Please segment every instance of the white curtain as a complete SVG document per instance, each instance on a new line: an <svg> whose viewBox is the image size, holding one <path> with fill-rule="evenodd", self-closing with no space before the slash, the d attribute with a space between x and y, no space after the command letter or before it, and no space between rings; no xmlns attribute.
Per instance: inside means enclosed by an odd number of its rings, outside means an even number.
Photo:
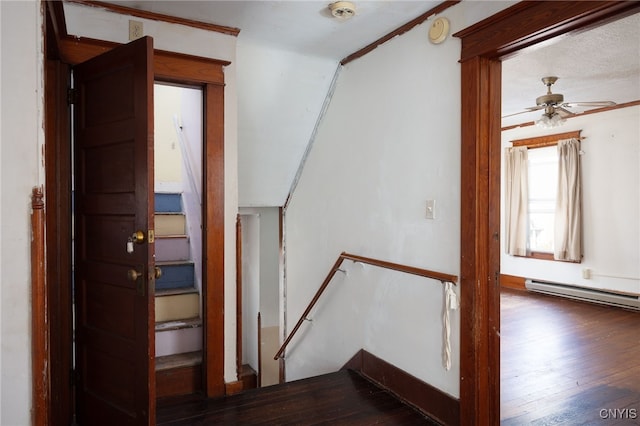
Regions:
<svg viewBox="0 0 640 426"><path fill-rule="evenodd" d="M554 226L554 259L558 260L580 262L582 257L582 218L580 152L580 141L576 139L560 140L557 145L559 154L558 169L558 185Z"/></svg>
<svg viewBox="0 0 640 426"><path fill-rule="evenodd" d="M528 218L528 154L527 147L513 147L506 149L505 154L506 179L505 196L505 210L506 228L505 232L506 250L506 254L521 256L526 256L527 252Z"/></svg>

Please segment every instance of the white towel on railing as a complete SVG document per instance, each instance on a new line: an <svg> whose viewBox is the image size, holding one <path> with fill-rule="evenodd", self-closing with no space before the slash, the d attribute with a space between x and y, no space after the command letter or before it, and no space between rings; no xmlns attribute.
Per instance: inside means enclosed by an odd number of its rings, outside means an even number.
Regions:
<svg viewBox="0 0 640 426"><path fill-rule="evenodd" d="M451 367L451 354L450 331L450 317L449 310L458 310L459 304L457 296L453 289L453 284L447 281L444 285L444 294L443 301L444 299L443 316L443 335L444 339L443 360L444 368L448 371Z"/></svg>

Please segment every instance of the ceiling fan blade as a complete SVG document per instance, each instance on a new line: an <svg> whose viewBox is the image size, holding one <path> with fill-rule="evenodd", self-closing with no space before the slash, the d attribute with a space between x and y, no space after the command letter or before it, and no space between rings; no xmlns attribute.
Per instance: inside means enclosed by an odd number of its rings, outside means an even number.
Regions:
<svg viewBox="0 0 640 426"><path fill-rule="evenodd" d="M555 111L563 118L571 117L572 116L577 115L561 106L559 106L555 108Z"/></svg>
<svg viewBox="0 0 640 426"><path fill-rule="evenodd" d="M533 112L545 108L545 106L536 106L534 107L529 107L522 111L515 113L502 116L502 118L505 118L521 114Z"/></svg>
<svg viewBox="0 0 640 426"><path fill-rule="evenodd" d="M566 107L572 107L576 106L581 107L579 106L588 107L601 107L612 106L616 105L616 103L612 101L593 101L591 102L567 102L562 104L561 106Z"/></svg>

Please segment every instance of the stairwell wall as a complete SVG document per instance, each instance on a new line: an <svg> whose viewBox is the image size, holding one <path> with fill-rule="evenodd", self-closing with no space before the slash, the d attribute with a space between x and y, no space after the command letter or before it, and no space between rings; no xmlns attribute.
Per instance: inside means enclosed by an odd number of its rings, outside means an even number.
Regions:
<svg viewBox="0 0 640 426"><path fill-rule="evenodd" d="M394 38L363 57L347 64L341 72L334 95L285 215L286 315L281 319L289 333L341 251L459 275L460 243L460 65L460 41L450 37L439 45L430 44L427 36L430 20L402 35ZM314 322L306 322L286 352L287 381L337 370L357 351L362 348L455 397L459 397L459 371L460 335L458 310L451 313L452 368L447 371L443 366L443 286L440 282L345 261L342 272L338 273L310 316ZM483 2L482 7L469 2L463 2L445 11L454 33L510 4ZM436 200L435 219L426 219L426 200Z"/></svg>

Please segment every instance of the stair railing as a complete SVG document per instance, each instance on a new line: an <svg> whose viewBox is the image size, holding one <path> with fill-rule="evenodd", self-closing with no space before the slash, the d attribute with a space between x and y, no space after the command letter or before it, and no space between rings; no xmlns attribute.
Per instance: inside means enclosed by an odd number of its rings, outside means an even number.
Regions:
<svg viewBox="0 0 640 426"><path fill-rule="evenodd" d="M365 257L342 252L336 261L320 287L298 321L275 355L274 360L281 358L286 348L305 320L307 320L308 315L320 298L334 276L336 272L340 271L340 267L344 260L350 260L357 263L361 263L376 266L381 268L388 269L441 281L442 284L449 282L455 285L457 282L458 276L429 270Z"/></svg>

